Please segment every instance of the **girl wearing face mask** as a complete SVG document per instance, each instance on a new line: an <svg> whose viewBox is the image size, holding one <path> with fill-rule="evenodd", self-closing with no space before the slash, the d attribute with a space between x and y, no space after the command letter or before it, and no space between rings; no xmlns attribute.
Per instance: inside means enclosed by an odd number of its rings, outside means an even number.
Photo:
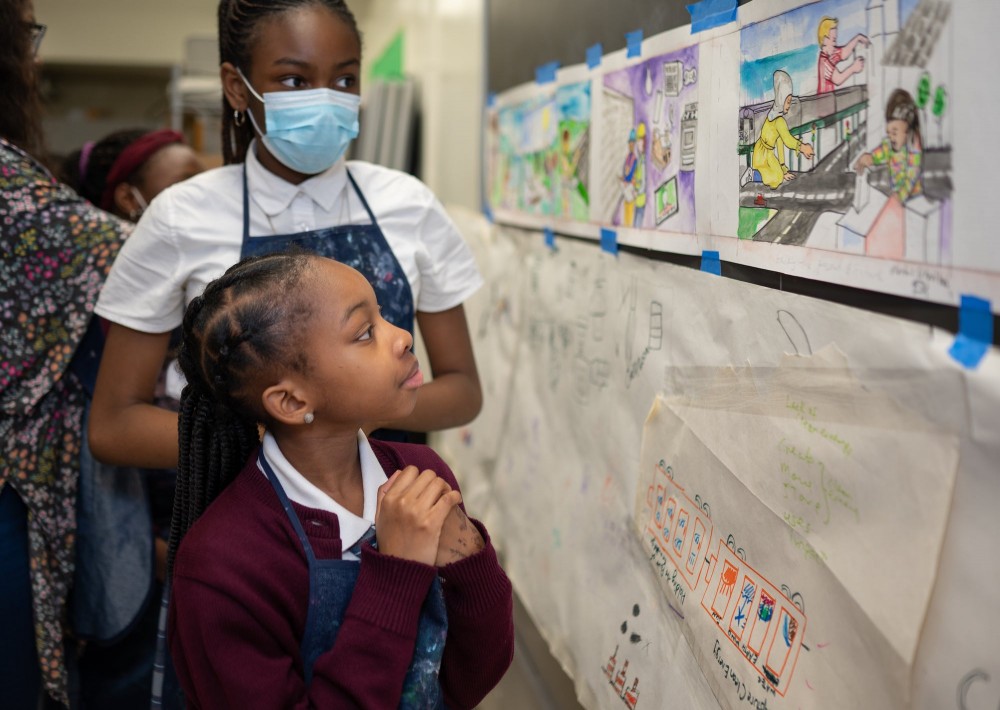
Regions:
<svg viewBox="0 0 1000 710"><path fill-rule="evenodd" d="M81 149L70 154L63 163L62 179L95 205L124 219L136 222L152 199L166 188L204 171L204 163L178 132L165 129L150 131L143 129L127 129L112 133L95 142L88 142Z"/></svg>
<svg viewBox="0 0 1000 710"><path fill-rule="evenodd" d="M170 331L180 324L184 308L207 284L242 257L297 247L327 256L360 270L373 286L386 319L411 333L419 325L434 380L423 386L414 411L399 421L382 423L405 431L428 431L461 425L475 417L481 405L481 391L462 303L482 284L470 250L430 190L411 175L343 157L350 142L357 134L362 42L352 14L342 0L222 0L218 8L223 106L223 165L164 191L143 215L104 287L96 312L113 323L105 350L89 432L94 454L110 462L155 467L173 467L177 460L177 417L152 405L153 387Z"/></svg>

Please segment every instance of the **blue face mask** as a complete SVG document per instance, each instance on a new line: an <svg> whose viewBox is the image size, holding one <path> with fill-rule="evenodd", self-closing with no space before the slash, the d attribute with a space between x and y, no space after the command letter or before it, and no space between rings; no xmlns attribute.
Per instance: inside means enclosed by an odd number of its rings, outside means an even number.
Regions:
<svg viewBox="0 0 1000 710"><path fill-rule="evenodd" d="M326 88L258 94L240 71L239 74L248 88L264 105L266 131L261 131L254 120L252 112L247 112L256 131L268 151L280 162L291 170L306 175L314 175L326 170L342 157L350 143L358 135L359 127L358 115L360 103L360 96Z"/></svg>

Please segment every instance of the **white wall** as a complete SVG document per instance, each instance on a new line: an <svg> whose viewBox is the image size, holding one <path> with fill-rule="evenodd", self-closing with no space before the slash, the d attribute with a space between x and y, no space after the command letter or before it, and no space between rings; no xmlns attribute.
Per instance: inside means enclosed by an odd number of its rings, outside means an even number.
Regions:
<svg viewBox="0 0 1000 710"><path fill-rule="evenodd" d="M40 52L43 61L63 64L124 64L136 66L165 66L180 62L183 54L184 38L190 35L216 35L216 3L208 0L34 0L36 20L48 27Z"/></svg>
<svg viewBox="0 0 1000 710"><path fill-rule="evenodd" d="M485 4L483 0L366 0L352 5L364 37L364 60L370 67L400 30L404 31L404 72L419 79L423 117L423 179L445 204L454 204L478 210L480 206L481 124L484 101L485 51Z"/></svg>

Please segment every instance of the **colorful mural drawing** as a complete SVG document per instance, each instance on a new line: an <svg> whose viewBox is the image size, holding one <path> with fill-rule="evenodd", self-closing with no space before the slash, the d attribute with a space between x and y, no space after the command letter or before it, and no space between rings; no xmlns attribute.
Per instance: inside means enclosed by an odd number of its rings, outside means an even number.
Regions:
<svg viewBox="0 0 1000 710"><path fill-rule="evenodd" d="M945 118L951 62L948 24L951 3L946 0L822 0L741 29L739 144L739 238L932 264L950 264L951 165L948 123ZM940 117L933 143L928 138L920 112L927 106ZM839 37L851 38L841 46Z"/></svg>
<svg viewBox="0 0 1000 710"><path fill-rule="evenodd" d="M603 200L600 209L600 220L614 225L692 233L695 229L694 169L696 146L698 103L698 46L693 46L678 51L658 56L630 67L605 74L603 78L603 136L600 159Z"/></svg>
<svg viewBox="0 0 1000 710"><path fill-rule="evenodd" d="M491 207L514 210L528 214L561 217L584 221L589 219L590 81L563 85L511 106L504 106L491 113L491 128L489 134L488 196Z"/></svg>

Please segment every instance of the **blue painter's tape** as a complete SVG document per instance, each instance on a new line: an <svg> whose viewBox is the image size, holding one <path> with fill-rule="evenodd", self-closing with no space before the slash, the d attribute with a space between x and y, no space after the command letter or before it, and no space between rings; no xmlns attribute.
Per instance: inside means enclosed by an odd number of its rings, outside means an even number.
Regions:
<svg viewBox="0 0 1000 710"><path fill-rule="evenodd" d="M993 339L993 320L990 301L975 296L962 294L959 315L959 331L949 351L950 355L966 368L975 368L986 354Z"/></svg>
<svg viewBox="0 0 1000 710"><path fill-rule="evenodd" d="M629 58L634 57L641 56L641 46L643 39L643 31L641 29L626 33L626 40L627 52L626 56Z"/></svg>
<svg viewBox="0 0 1000 710"><path fill-rule="evenodd" d="M543 229L544 238L544 242L547 247L554 250L555 248L555 236L553 230L547 227Z"/></svg>
<svg viewBox="0 0 1000 710"><path fill-rule="evenodd" d="M703 250L702 254L701 271L721 276L721 264L719 252L714 250Z"/></svg>
<svg viewBox="0 0 1000 710"><path fill-rule="evenodd" d="M601 43L597 43L587 48L586 53L586 58L587 66L592 69L600 65L602 60L603 52L603 48Z"/></svg>
<svg viewBox="0 0 1000 710"><path fill-rule="evenodd" d="M559 64L556 60L548 63L541 65L536 68L536 82L539 84L550 83L556 81L556 73L559 67Z"/></svg>
<svg viewBox="0 0 1000 710"><path fill-rule="evenodd" d="M737 0L700 0L702 1L686 6L692 18L691 30L692 34L735 21L737 17Z"/></svg>
<svg viewBox="0 0 1000 710"><path fill-rule="evenodd" d="M600 234L600 244L602 251L615 255L619 254L618 253L617 235L615 230L604 228L602 228Z"/></svg>
<svg viewBox="0 0 1000 710"><path fill-rule="evenodd" d="M491 107L495 106L496 100L496 94L492 92L488 93L486 101L487 107Z"/></svg>

